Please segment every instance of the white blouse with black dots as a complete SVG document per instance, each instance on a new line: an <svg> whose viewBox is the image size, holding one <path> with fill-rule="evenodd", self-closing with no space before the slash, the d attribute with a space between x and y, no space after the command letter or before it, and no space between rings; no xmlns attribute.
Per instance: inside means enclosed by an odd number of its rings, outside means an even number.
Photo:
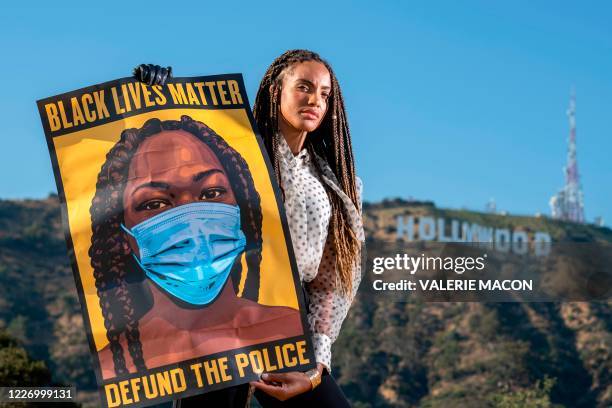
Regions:
<svg viewBox="0 0 612 408"><path fill-rule="evenodd" d="M344 296L335 288L335 256L332 241L327 239L332 207L322 182L326 183L340 196L346 207L351 227L360 241L364 239L360 208L356 209L351 199L342 191L333 173L325 161L319 157L312 158L305 148L296 155L293 154L284 137L280 134L278 151L281 180L285 195L284 205L299 273L310 299L310 304L307 316L313 338L316 361L323 364L331 371L331 345L337 337L342 323L347 314L361 279L361 265L359 261L353 268L353 290L350 297ZM312 160L317 160L324 170L321 179L318 176ZM361 180L357 178L359 205L361 207Z"/></svg>

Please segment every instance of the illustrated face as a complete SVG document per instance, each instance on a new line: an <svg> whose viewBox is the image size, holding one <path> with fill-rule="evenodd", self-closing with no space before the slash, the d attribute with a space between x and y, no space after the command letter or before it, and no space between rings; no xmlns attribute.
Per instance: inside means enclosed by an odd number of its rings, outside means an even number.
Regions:
<svg viewBox="0 0 612 408"><path fill-rule="evenodd" d="M331 81L330 74L324 64L316 61L307 61L292 65L283 77L281 95L281 119L297 130L312 132L319 126L327 110L328 102L331 91Z"/></svg>
<svg viewBox="0 0 612 408"><path fill-rule="evenodd" d="M233 205L237 204L235 197L225 170L216 156L209 147L188 132L182 130L164 131L148 138L141 144L135 153L130 164L127 182L123 197L124 223L128 229L141 222L165 211L178 206L199 201L223 203ZM134 240L129 238L130 245L134 251Z"/></svg>

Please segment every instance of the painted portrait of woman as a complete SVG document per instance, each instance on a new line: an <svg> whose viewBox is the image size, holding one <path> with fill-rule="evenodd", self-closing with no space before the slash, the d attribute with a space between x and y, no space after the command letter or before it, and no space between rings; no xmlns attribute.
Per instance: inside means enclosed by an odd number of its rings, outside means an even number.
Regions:
<svg viewBox="0 0 612 408"><path fill-rule="evenodd" d="M247 163L224 139L204 123L183 116L178 120L149 119L140 129L124 129L119 140L108 153L97 178L96 191L91 206L92 238L89 253L109 344L98 352L103 379L170 364L219 352L304 334L300 312L292 307L259 305L260 271L262 256L262 212L260 199Z"/></svg>

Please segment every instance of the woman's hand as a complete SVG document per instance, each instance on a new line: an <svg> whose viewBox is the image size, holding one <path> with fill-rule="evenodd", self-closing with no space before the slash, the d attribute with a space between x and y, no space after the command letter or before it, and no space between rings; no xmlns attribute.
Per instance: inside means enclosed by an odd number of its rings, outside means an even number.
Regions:
<svg viewBox="0 0 612 408"><path fill-rule="evenodd" d="M162 68L161 66L152 64L142 64L134 68L133 73L136 78L140 81L145 83L149 85L164 85L167 79L172 78L172 67Z"/></svg>
<svg viewBox="0 0 612 408"><path fill-rule="evenodd" d="M251 385L267 394L276 398L281 401L284 401L298 395L311 390L312 389L312 385L308 376L302 372L294 371L296 372L280 373L270 373L262 374L260 381L249 382ZM324 366L320 362L317 366L317 370L322 374Z"/></svg>

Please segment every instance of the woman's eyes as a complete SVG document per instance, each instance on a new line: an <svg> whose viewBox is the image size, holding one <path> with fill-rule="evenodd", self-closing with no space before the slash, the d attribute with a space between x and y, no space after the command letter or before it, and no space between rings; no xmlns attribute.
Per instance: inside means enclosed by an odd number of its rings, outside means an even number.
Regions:
<svg viewBox="0 0 612 408"><path fill-rule="evenodd" d="M304 85L299 85L298 84L297 89L304 92L308 92L310 90L308 86ZM320 95L326 100L328 100L330 96L330 94L326 92L324 92Z"/></svg>
<svg viewBox="0 0 612 408"><path fill-rule="evenodd" d="M139 204L136 208L137 211L151 211L163 209L172 205L170 201L162 199L151 199ZM208 188L202 191L201 195L199 196L199 200L212 200L216 199L220 197L226 193L226 189L221 187L216 187L212 188Z"/></svg>
<svg viewBox="0 0 612 408"><path fill-rule="evenodd" d="M166 207L171 204L166 200L154 199L155 200L150 200L143 203L137 206L136 209L137 211L148 210L156 210L161 209Z"/></svg>
<svg viewBox="0 0 612 408"><path fill-rule="evenodd" d="M209 200L214 199L219 197L227 191L223 188L208 188L210 189L205 189L202 193L200 197L200 200Z"/></svg>

